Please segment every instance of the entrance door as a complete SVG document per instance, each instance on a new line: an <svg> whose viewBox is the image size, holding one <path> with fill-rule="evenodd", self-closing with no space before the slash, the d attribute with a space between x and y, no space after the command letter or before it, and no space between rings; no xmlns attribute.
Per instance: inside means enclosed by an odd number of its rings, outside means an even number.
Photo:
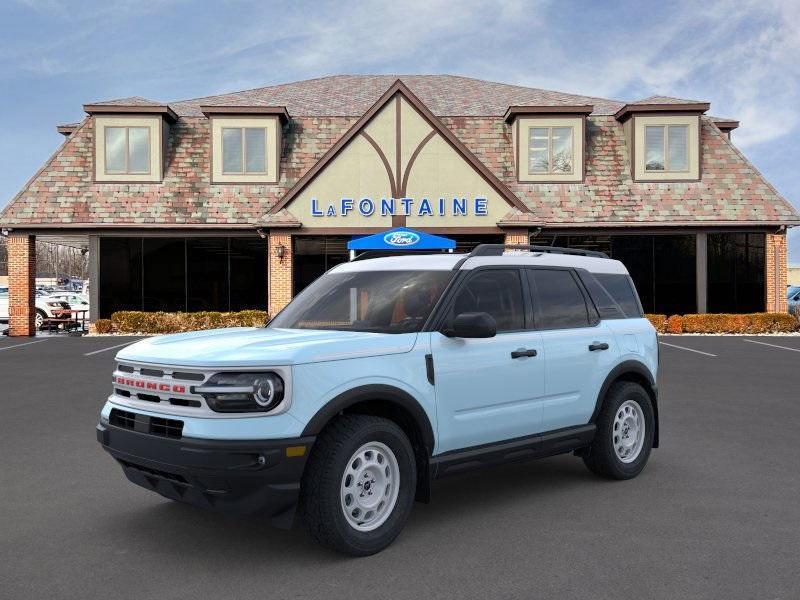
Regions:
<svg viewBox="0 0 800 600"><path fill-rule="evenodd" d="M541 402L544 391L544 364L540 357L542 351L541 334L527 328L525 293L526 287L517 268L474 270L458 291L447 312L443 330L447 330L456 315L466 312L487 312L497 321L497 335L491 338L471 339L448 337L439 332L432 332L431 345L434 365L438 423L438 449L443 452L538 433L541 429L542 410Z"/></svg>

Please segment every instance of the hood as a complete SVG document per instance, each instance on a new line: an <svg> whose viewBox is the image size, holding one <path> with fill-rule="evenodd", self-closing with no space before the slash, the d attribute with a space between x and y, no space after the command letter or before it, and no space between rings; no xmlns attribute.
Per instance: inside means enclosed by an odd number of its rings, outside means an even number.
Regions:
<svg viewBox="0 0 800 600"><path fill-rule="evenodd" d="M417 334L386 334L321 330L280 329L275 328L228 328L159 336L145 339L126 347L116 355L119 360L171 365L206 367L233 366L267 366L288 365L402 353L409 352L413 347Z"/></svg>

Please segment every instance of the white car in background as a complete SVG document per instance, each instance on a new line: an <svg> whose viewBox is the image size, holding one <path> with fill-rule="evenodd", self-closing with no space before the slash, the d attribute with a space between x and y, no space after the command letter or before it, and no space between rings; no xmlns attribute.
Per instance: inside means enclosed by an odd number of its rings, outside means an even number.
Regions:
<svg viewBox="0 0 800 600"><path fill-rule="evenodd" d="M90 310L89 298L85 295L77 292L64 291L62 292L55 292L48 295L47 298L67 302L73 310ZM88 311L85 315L87 320L91 317ZM75 318L79 318L78 314Z"/></svg>
<svg viewBox="0 0 800 600"><path fill-rule="evenodd" d="M36 314L35 318L36 328L40 330L46 318L58 318L61 311L70 309L71 305L65 300L51 296L37 296L35 299L35 306ZM0 322L7 322L9 319L9 298L8 287L4 286L0 288Z"/></svg>

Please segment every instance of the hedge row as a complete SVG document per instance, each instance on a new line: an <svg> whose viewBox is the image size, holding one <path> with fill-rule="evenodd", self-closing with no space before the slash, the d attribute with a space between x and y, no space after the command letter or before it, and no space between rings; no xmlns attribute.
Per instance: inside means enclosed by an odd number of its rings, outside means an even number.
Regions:
<svg viewBox="0 0 800 600"><path fill-rule="evenodd" d="M785 313L752 313L750 314L693 314L668 316L660 314L653 314L645 315L660 333L722 333L753 334L787 332L800 331L800 321L793 315Z"/></svg>
<svg viewBox="0 0 800 600"><path fill-rule="evenodd" d="M98 333L106 333L112 331L120 333L144 333L153 334L172 333L229 327L256 327L263 326L268 319L268 312L258 310L246 310L237 312L217 312L209 311L186 313L179 313L130 311L121 311L113 313L110 320L99 320L95 322L95 328Z"/></svg>

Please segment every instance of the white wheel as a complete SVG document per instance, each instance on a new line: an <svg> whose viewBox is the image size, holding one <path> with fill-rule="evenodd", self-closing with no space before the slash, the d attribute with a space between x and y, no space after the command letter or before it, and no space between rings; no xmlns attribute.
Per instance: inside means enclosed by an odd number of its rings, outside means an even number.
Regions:
<svg viewBox="0 0 800 600"><path fill-rule="evenodd" d="M614 452L620 461L627 464L635 461L638 457L644 444L646 429L644 414L640 405L632 400L626 400L617 409L614 419L612 432Z"/></svg>
<svg viewBox="0 0 800 600"><path fill-rule="evenodd" d="M389 447L379 442L369 442L360 447L350 458L342 478L340 488L341 508L348 523L354 530L366 532L377 529L388 519L394 509L400 487L400 470L395 455Z"/></svg>
<svg viewBox="0 0 800 600"><path fill-rule="evenodd" d="M37 310L35 314L35 326L37 330L42 328L45 316L43 313Z"/></svg>

